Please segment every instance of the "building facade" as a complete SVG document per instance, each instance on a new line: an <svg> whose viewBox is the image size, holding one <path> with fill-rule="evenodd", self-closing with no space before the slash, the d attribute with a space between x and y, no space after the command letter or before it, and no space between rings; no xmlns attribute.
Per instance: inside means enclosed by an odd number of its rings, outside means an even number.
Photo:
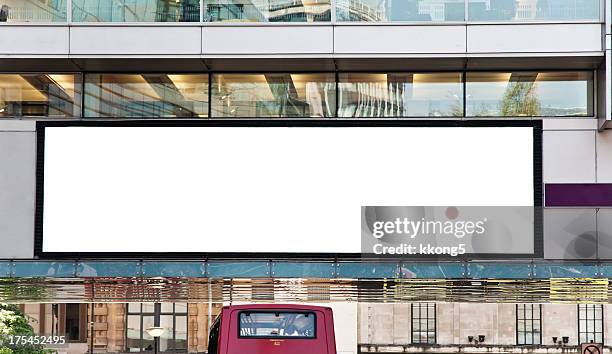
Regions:
<svg viewBox="0 0 612 354"><path fill-rule="evenodd" d="M610 332L609 305L595 304L568 304L440 303L381 303L333 304L338 335L337 348L342 353L373 352L485 352L504 353L542 352L551 353L575 352L580 343L603 343L605 352L609 352ZM37 304L21 305L37 333L67 336L68 346L59 350L68 353L86 353L93 342L94 352L114 353L149 351L153 342L145 330L158 316L166 332L160 344L161 352L180 352L199 353L208 351L208 329L212 320L219 312L220 305L176 303L100 303L93 306L93 321L90 317L89 304ZM88 330L89 322L93 323L93 333Z"/></svg>
<svg viewBox="0 0 612 354"><path fill-rule="evenodd" d="M206 352L209 326L222 305L249 302L325 303L335 309L338 350L343 353L374 352L561 353L578 351L579 343L603 343L607 352L612 344L608 279L612 278L612 121L611 6L608 0L131 0L0 0L0 302L19 303L38 333L66 335L70 342L66 353L116 353L150 351L150 339L143 330L157 317L168 330L161 350L196 353ZM372 262L334 258L303 259L264 257L256 259L209 258L85 257L81 254L56 259L36 256L37 156L37 121L90 121L225 120L303 120L536 121L542 123L542 183L535 189L543 196L541 256L487 259L448 259L438 263L420 260Z"/></svg>

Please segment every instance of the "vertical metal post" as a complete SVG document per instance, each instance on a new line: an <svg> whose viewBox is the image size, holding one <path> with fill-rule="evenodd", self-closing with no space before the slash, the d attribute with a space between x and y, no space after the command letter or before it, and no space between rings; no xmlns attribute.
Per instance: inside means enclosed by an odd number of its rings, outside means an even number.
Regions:
<svg viewBox="0 0 612 354"><path fill-rule="evenodd" d="M209 334L210 332L210 330L212 326L212 291L211 282L209 278L208 280L208 318L207 329Z"/></svg>
<svg viewBox="0 0 612 354"><path fill-rule="evenodd" d="M204 22L204 0L200 0L199 2L200 8L200 23Z"/></svg>
<svg viewBox="0 0 612 354"><path fill-rule="evenodd" d="M90 304L91 308L90 327L90 349L89 354L93 354L94 346L94 291L95 287L93 283L92 284L92 300Z"/></svg>
<svg viewBox="0 0 612 354"><path fill-rule="evenodd" d="M66 7L67 5L66 13L67 19L67 23L70 24L72 23L72 0L67 0Z"/></svg>
<svg viewBox="0 0 612 354"><path fill-rule="evenodd" d="M462 116L461 118L464 119L467 117L467 75L466 70L467 70L464 66L464 69L461 75L462 87Z"/></svg>

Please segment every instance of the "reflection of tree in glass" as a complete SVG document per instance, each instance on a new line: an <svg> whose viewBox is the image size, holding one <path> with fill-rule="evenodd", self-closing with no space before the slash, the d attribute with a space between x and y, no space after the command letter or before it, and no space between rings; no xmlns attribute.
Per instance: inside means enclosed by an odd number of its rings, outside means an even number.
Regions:
<svg viewBox="0 0 612 354"><path fill-rule="evenodd" d="M505 91L503 99L501 103L501 116L539 116L541 105L537 96L536 87L536 83L534 82L516 81L518 82L509 82L508 86Z"/></svg>
<svg viewBox="0 0 612 354"><path fill-rule="evenodd" d="M463 117L463 102L462 97L451 91L449 91L448 95L451 100L453 101L451 105L450 110L449 112L451 117Z"/></svg>

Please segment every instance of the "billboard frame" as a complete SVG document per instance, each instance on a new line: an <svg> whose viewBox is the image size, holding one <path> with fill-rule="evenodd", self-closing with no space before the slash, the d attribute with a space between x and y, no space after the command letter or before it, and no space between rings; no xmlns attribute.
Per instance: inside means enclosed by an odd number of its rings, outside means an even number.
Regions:
<svg viewBox="0 0 612 354"><path fill-rule="evenodd" d="M365 259L360 253L272 253L168 252L43 252L44 181L45 159L45 128L50 127L221 127L433 127L500 127L530 127L533 132L533 168L534 234L533 245L534 253L522 254L480 253L454 257L426 256L383 257L383 260L459 260L534 259L543 258L543 188L542 165L542 119L512 120L491 119L475 120L451 120L447 119L433 120L411 119L354 119L346 120L298 119L266 120L251 118L243 119L208 119L204 120L158 119L72 120L41 120L36 122L36 188L34 246L34 257L44 259L95 259L106 258L129 259L176 259L180 260L197 259L238 259L243 260L254 259L258 260L281 259L346 260Z"/></svg>

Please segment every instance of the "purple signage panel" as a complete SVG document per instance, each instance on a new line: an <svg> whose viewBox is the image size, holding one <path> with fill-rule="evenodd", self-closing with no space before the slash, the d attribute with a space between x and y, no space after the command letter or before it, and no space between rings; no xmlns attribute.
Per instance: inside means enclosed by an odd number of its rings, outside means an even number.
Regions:
<svg viewBox="0 0 612 354"><path fill-rule="evenodd" d="M612 183L555 183L545 185L545 207L612 207Z"/></svg>

